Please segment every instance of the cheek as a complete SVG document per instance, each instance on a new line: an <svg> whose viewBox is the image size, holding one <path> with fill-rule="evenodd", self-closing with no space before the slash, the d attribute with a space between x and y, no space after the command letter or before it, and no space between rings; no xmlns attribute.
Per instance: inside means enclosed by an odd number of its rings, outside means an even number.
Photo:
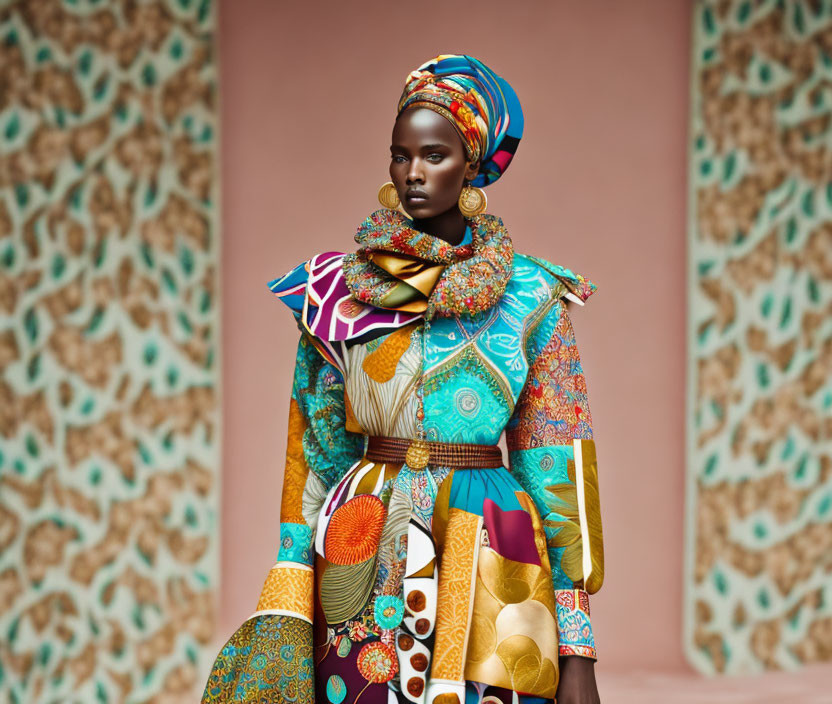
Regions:
<svg viewBox="0 0 832 704"><path fill-rule="evenodd" d="M445 167L438 167L435 176L435 182L437 186L443 189L454 190L460 188L464 179L464 170L457 165L452 164Z"/></svg>
<svg viewBox="0 0 832 704"><path fill-rule="evenodd" d="M390 180L398 187L404 185L406 178L406 170L404 169L402 164L391 162L389 169Z"/></svg>

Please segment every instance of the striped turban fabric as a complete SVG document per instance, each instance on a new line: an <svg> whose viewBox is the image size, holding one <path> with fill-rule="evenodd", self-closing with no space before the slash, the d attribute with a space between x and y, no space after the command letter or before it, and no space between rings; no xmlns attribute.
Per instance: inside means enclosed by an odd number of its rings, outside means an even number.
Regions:
<svg viewBox="0 0 832 704"><path fill-rule="evenodd" d="M431 59L409 74L398 104L398 114L411 107L423 107L431 109L449 119L458 132L465 146L468 160L480 162L479 172L471 185L483 187L495 182L509 166L522 136L524 123L522 110L518 98L510 85L482 62L468 55L443 54Z"/></svg>

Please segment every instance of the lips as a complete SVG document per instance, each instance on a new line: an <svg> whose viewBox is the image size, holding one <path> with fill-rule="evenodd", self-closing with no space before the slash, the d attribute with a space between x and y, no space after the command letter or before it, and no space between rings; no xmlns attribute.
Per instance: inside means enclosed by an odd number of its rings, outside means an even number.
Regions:
<svg viewBox="0 0 832 704"><path fill-rule="evenodd" d="M412 189L407 191L405 195L406 199L408 203L420 203L425 202L428 198L427 193L421 190L416 189Z"/></svg>

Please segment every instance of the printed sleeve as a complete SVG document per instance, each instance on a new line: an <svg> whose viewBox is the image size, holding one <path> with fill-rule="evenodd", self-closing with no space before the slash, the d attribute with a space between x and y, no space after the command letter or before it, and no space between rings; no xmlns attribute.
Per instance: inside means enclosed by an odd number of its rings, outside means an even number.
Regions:
<svg viewBox="0 0 832 704"><path fill-rule="evenodd" d="M559 654L597 658L589 610L589 595L598 591L603 583L603 545L596 454L586 384L573 328L563 299L553 298L528 338L526 350L530 371L507 430L510 469L537 506L544 523L555 595L559 637Z"/></svg>
<svg viewBox="0 0 832 704"><path fill-rule="evenodd" d="M312 653L313 574L315 519L329 489L363 453L364 438L350 420L341 372L318 351L309 333L303 332L299 342L289 409L288 439L280 514L280 539L276 563L268 573L256 610L232 636L216 658L203 695L202 704L226 702L294 701L300 704L311 704L315 701Z"/></svg>

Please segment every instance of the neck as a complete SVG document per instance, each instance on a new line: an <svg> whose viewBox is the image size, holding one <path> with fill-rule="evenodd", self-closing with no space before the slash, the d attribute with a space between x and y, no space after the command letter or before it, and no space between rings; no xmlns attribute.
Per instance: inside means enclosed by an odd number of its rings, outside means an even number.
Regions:
<svg viewBox="0 0 832 704"><path fill-rule="evenodd" d="M416 229L444 240L453 246L458 245L464 238L466 223L464 218L457 207L453 207L447 211L431 218L423 219L414 219L414 224Z"/></svg>

